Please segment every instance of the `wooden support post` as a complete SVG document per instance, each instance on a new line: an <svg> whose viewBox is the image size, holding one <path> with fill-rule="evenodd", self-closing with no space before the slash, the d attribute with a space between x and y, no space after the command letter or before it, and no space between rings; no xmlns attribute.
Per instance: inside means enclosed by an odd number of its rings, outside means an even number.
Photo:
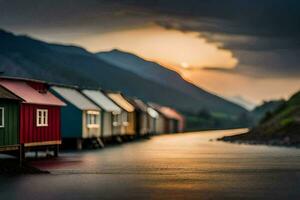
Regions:
<svg viewBox="0 0 300 200"><path fill-rule="evenodd" d="M77 150L82 150L82 140L83 139L79 138L77 140Z"/></svg>
<svg viewBox="0 0 300 200"><path fill-rule="evenodd" d="M19 164L21 168L22 166L23 159L22 156L22 149L20 144L18 149L19 151L18 159L19 157Z"/></svg>
<svg viewBox="0 0 300 200"><path fill-rule="evenodd" d="M23 145L19 145L19 160L20 166L22 166L24 161L25 161L25 149Z"/></svg>
<svg viewBox="0 0 300 200"><path fill-rule="evenodd" d="M58 157L59 149L59 145L56 145L54 151L54 157Z"/></svg>
<svg viewBox="0 0 300 200"><path fill-rule="evenodd" d="M49 157L49 148L47 146L46 151L46 157Z"/></svg>
<svg viewBox="0 0 300 200"><path fill-rule="evenodd" d="M115 140L116 140L117 143L122 143L123 142L121 136L116 136Z"/></svg>
<svg viewBox="0 0 300 200"><path fill-rule="evenodd" d="M99 146L99 147L104 148L105 145L104 144L101 139L102 138L98 138L96 139Z"/></svg>

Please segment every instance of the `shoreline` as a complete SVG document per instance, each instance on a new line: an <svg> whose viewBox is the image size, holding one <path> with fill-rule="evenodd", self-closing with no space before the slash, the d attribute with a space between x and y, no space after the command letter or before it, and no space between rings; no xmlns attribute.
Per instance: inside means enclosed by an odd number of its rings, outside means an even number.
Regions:
<svg viewBox="0 0 300 200"><path fill-rule="evenodd" d="M237 134L226 136L219 138L214 139L214 141L220 141L237 144L260 145L280 147L296 148L300 148L300 142L293 142L290 138L286 137L282 139L270 138L263 138L257 134L253 134L251 131L245 132L242 131L244 129L240 129L241 131ZM31 165L30 166L30 162L26 161L21 165L17 159L8 157L0 158L0 176L14 176L25 175L52 174L48 171L42 170ZM140 140L133 141L128 141L124 143L133 142L139 142ZM113 143L107 146L115 146ZM148 139L150 138L144 138L141 140ZM64 149L63 151L69 151Z"/></svg>
<svg viewBox="0 0 300 200"><path fill-rule="evenodd" d="M289 137L279 138L262 138L261 136L257 135L254 134L250 132L245 132L247 133L242 133L235 135L230 136L226 136L219 138L216 139L217 141L221 141L226 142L240 144L259 145L271 146L282 147L296 148L300 148L300 143L292 141Z"/></svg>

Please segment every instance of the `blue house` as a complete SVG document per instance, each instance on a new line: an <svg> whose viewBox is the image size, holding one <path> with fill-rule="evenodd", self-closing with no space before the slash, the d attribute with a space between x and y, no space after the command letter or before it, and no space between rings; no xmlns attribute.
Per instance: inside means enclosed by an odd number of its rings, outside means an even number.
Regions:
<svg viewBox="0 0 300 200"><path fill-rule="evenodd" d="M51 89L53 93L68 105L61 109L61 123L62 137L64 141L76 141L78 150L82 148L82 142L85 140L96 140L101 146L102 144L100 139L101 135L101 109L95 104L83 95L80 91L75 88L67 87L56 86L52 86Z"/></svg>

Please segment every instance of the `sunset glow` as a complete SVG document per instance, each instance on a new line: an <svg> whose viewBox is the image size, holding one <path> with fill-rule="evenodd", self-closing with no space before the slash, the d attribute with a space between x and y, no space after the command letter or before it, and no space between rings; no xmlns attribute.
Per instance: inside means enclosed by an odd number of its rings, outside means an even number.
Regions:
<svg viewBox="0 0 300 200"><path fill-rule="evenodd" d="M148 26L130 30L119 31L81 39L79 42L85 46L91 51L95 52L99 51L110 50L116 48L124 51L128 51L138 55L148 60L151 60L163 64L167 67L173 69L179 67L181 67L185 69L190 68L215 67L228 68L233 68L237 65L238 61L232 54L231 51L219 49L217 44L207 42L199 33L193 32L186 33L176 30L168 30L158 26L150 25Z"/></svg>
<svg viewBox="0 0 300 200"><path fill-rule="evenodd" d="M84 37L80 38L74 42L69 42L82 45L92 52L105 51L109 51L113 49L120 49L120 50L133 53L147 60L156 62L161 65L177 72L186 80L199 86L209 91L225 97L230 97L238 95L242 95L254 103L259 104L264 100L278 98L286 98L299 88L298 85L299 81L295 79L271 79L260 81L253 77L249 77L239 74L234 74L218 71L205 70L202 68L216 68L233 69L240 63L231 51L218 48L223 45L216 43L208 43L205 38L196 32L183 32L176 30L170 30L154 25L145 26L133 29L106 33L92 36L93 37ZM278 87L268 87L273 84L280 86Z"/></svg>

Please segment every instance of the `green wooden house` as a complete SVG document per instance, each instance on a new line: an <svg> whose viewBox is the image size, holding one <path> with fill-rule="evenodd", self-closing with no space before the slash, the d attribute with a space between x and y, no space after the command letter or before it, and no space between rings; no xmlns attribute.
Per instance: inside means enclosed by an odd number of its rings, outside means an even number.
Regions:
<svg viewBox="0 0 300 200"><path fill-rule="evenodd" d="M19 105L22 100L18 97L14 95L4 88L0 86L0 151L11 151L18 150L19 148Z"/></svg>

